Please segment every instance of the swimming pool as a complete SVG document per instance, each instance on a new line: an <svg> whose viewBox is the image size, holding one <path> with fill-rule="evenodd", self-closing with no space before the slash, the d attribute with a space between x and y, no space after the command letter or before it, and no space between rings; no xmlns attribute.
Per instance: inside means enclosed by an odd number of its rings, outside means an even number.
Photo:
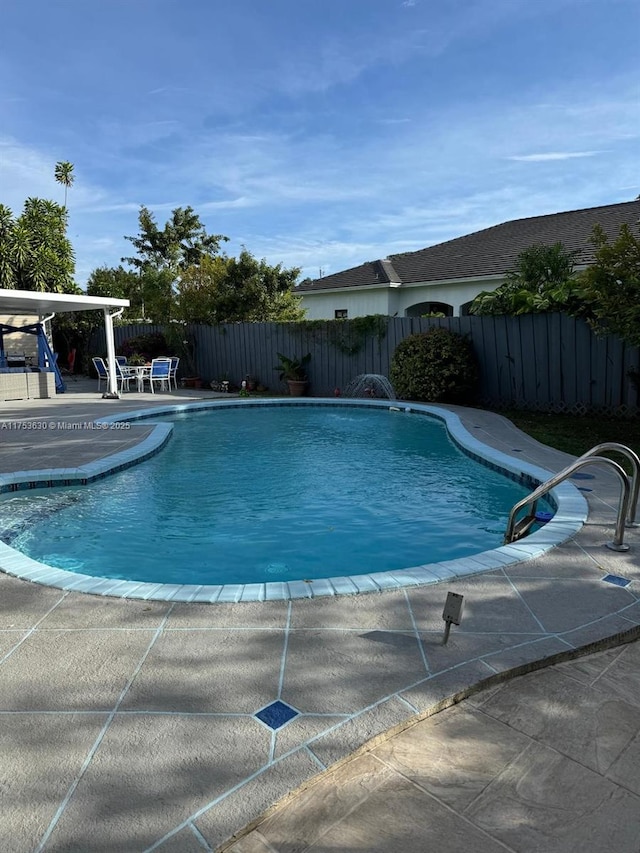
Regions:
<svg viewBox="0 0 640 853"><path fill-rule="evenodd" d="M176 420L170 449L138 468L127 470L89 488L12 498L27 509L27 525L15 521L11 542L30 552L21 569L41 572L39 580L112 594L200 599L285 597L361 591L435 580L502 565L540 552L566 536L566 511L561 517L563 529L552 523L523 542L500 547L505 515L513 503L548 473L532 470L508 457L488 462L527 484L511 493L512 483L453 449L453 461L442 466L442 452L451 450L450 434L466 443L466 452L480 457L482 445L462 429L455 415L435 407L413 406L410 414L381 400L358 404L312 400L295 403L228 401L170 408L162 417ZM455 534L450 521L428 498L435 488L460 520L460 487L471 495L471 506L483 508L474 530L467 514ZM150 543L163 540L164 569L159 575L157 554L151 557ZM434 519L437 544L428 543L423 530ZM188 431L191 426L209 435L209 446ZM47 565L59 566L47 580L41 576ZM337 495L333 487L337 478L348 486ZM198 496L194 493L195 471L201 473ZM210 410L201 417L186 416L188 411ZM76 553L68 547L74 538L82 544ZM468 464L476 471L472 478L461 472ZM185 577L185 563L196 568L191 577ZM427 472L429 457L440 463ZM168 464L173 458L178 463L168 476ZM47 517L35 523L29 512ZM148 552L151 575L143 567ZM228 481L234 481L231 494L224 489ZM197 556L195 546L204 546L204 555ZM86 532L78 538L78 520ZM472 479L480 481L474 494Z"/></svg>

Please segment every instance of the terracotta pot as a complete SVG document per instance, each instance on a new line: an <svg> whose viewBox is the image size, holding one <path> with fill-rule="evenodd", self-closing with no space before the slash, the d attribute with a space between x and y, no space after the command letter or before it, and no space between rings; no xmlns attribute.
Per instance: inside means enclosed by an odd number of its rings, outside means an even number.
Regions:
<svg viewBox="0 0 640 853"><path fill-rule="evenodd" d="M184 387L191 388L202 388L202 382L201 378L197 377L186 377L181 380L184 383Z"/></svg>
<svg viewBox="0 0 640 853"><path fill-rule="evenodd" d="M290 396L295 397L300 397L305 395L307 390L308 382L307 380L287 380L289 391Z"/></svg>

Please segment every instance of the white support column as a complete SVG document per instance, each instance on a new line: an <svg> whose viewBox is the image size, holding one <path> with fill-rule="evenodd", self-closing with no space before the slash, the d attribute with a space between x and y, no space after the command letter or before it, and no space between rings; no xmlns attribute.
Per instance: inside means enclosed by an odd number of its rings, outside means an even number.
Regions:
<svg viewBox="0 0 640 853"><path fill-rule="evenodd" d="M115 354L115 346L113 328L113 318L121 315L124 309L122 308L110 315L108 308L104 308L105 331L107 350L107 368L109 373L107 387L107 391L103 394L103 398L110 399L119 399L119 395L117 387L117 382Z"/></svg>

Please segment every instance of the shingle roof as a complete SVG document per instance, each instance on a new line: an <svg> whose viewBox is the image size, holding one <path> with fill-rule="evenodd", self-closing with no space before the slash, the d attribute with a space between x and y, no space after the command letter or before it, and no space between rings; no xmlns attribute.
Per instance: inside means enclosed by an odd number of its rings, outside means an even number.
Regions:
<svg viewBox="0 0 640 853"><path fill-rule="evenodd" d="M300 291L349 287L370 286L393 283L400 283L400 279L389 259L366 262L356 267L320 278L310 282L301 283L295 290Z"/></svg>
<svg viewBox="0 0 640 853"><path fill-rule="evenodd" d="M510 221L416 251L392 255L383 261L368 262L357 267L302 284L296 289L300 292L371 285L392 282L410 283L503 274L513 266L519 253L533 244L549 245L561 241L568 251L577 251L576 264L588 264L594 260L594 247L589 241L595 224L599 224L609 238L615 238L622 224L640 225L640 200L627 202Z"/></svg>

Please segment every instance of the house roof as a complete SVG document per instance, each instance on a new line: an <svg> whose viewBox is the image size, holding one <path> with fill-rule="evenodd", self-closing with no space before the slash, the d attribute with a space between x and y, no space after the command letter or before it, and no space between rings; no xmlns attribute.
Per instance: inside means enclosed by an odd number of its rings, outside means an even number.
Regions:
<svg viewBox="0 0 640 853"><path fill-rule="evenodd" d="M304 282L297 286L296 291L320 290L337 288L388 285L394 283L400 285L401 281L390 260L385 259L363 263L356 267L311 281Z"/></svg>
<svg viewBox="0 0 640 853"><path fill-rule="evenodd" d="M620 203L510 221L416 251L390 255L388 259L364 263L359 266L298 285L297 293L338 288L460 279L503 274L513 267L520 252L534 244L550 245L561 241L568 251L577 251L576 264L583 265L593 262L595 249L589 241L595 224L599 224L609 238L615 238L623 223L631 226L640 224L640 200Z"/></svg>

